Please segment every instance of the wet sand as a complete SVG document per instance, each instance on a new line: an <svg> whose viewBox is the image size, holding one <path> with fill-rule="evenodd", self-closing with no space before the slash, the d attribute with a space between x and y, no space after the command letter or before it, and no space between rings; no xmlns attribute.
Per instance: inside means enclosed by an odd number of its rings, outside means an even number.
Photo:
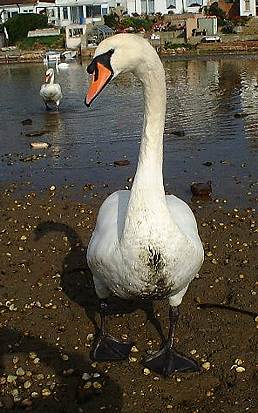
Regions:
<svg viewBox="0 0 258 413"><path fill-rule="evenodd" d="M1 187L1 219L0 237L1 243L0 314L0 400L1 412L13 412L26 411L50 413L144 412L153 413L230 413L257 412L258 358L258 323L257 292L258 288L257 269L257 236L256 211L250 207L239 210L220 200L192 201L191 206L196 216L206 255L204 264L199 275L191 284L181 306L181 313L176 334L176 349L186 355L192 357L201 365L201 372L193 374L175 374L166 380L154 373L144 370L141 361L148 351L157 350L161 341L159 326L166 336L168 328L168 308L166 300L154 304L156 323L153 318L151 305L146 307L131 303L124 303L119 314L118 303L114 304L109 324L110 333L120 339L132 339L136 345L128 362L110 363L91 363L90 350L96 326L99 322L98 304L85 258L86 248L95 223L98 208L107 194L104 189L100 196L91 185L78 191L76 199L84 199L83 204L75 200L67 188L53 188L44 191L32 192L30 188L8 184Z"/></svg>

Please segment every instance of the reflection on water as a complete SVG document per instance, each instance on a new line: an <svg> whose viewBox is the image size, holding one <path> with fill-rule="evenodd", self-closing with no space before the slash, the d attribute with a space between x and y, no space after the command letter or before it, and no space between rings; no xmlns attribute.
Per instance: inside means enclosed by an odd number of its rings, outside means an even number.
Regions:
<svg viewBox="0 0 258 413"><path fill-rule="evenodd" d="M1 151L0 175L3 182L24 180L31 181L34 186L40 188L55 184L71 183L81 187L87 182L98 184L107 183L111 190L124 187L127 183L127 178L134 174L137 158L143 118L143 101L140 83L131 75L123 76L111 83L89 109L85 108L84 101L88 80L84 67L74 63L66 70L60 71L57 78L62 87L63 95L59 113L46 112L39 95L39 91L45 70L43 64L0 66L0 125ZM167 189L186 199L189 198L191 181L206 181L211 179L216 197L230 198L241 205L248 194L250 204L254 195L254 184L257 167L258 77L258 62L255 57L237 57L197 59L193 60L168 60L164 62L167 80L167 111L165 133L165 150L164 177ZM20 157L35 154L28 144L33 140L45 140L52 144L45 157L30 163L20 162ZM113 161L125 157L132 161L128 167L113 167ZM27 138L24 133L46 129L46 135L39 138ZM33 122L31 126L23 126L21 120L31 118ZM210 167L202 165L208 161L213 163ZM173 131L180 131L179 135L173 135ZM237 116L243 112L246 116Z"/></svg>

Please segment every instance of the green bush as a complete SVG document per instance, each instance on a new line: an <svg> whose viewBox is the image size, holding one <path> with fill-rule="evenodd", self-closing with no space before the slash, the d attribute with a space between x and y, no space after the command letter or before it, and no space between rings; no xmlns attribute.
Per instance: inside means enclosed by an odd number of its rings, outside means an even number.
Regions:
<svg viewBox="0 0 258 413"><path fill-rule="evenodd" d="M12 44L27 37L28 31L37 29L48 28L48 18L46 15L42 15L30 13L26 14L19 14L7 20L5 24L9 37L9 42Z"/></svg>
<svg viewBox="0 0 258 413"><path fill-rule="evenodd" d="M153 22L147 18L141 18L130 17L123 19L120 23L120 28L123 28L121 29L132 27L137 33L140 29L144 28L147 31L149 31L152 26Z"/></svg>
<svg viewBox="0 0 258 413"><path fill-rule="evenodd" d="M108 15L104 15L104 21L106 25L113 29L116 29L118 27L119 21L119 17L116 13L112 13Z"/></svg>
<svg viewBox="0 0 258 413"><path fill-rule="evenodd" d="M164 48L165 50L172 49L177 49L184 48L188 50L190 50L195 49L195 45L193 45L186 43L174 43L167 41L165 41Z"/></svg>

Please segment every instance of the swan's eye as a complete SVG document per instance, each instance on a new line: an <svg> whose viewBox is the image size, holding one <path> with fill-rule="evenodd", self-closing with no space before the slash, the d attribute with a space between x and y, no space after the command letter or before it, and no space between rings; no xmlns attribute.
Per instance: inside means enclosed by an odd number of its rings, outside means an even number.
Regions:
<svg viewBox="0 0 258 413"><path fill-rule="evenodd" d="M113 73L113 69L112 69L110 60L112 55L115 52L113 51L115 50L111 49L107 52L102 54L95 57L87 68L87 72L90 74L93 74L94 72L94 76L98 76L98 73L96 73L97 69L97 63L100 63L108 69ZM98 78L94 79L97 80L97 79Z"/></svg>

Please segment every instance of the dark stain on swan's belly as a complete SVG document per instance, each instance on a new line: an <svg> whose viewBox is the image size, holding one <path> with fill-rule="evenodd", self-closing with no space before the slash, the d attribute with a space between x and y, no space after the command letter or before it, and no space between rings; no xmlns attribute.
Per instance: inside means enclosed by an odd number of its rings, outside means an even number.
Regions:
<svg viewBox="0 0 258 413"><path fill-rule="evenodd" d="M144 281L144 288L139 290L138 295L142 298L161 299L169 296L173 291L174 284L173 282L164 270L166 265L163 257L160 251L150 246L149 246L147 250L144 255L144 263L148 270L148 277ZM145 255L147 251L147 256Z"/></svg>

